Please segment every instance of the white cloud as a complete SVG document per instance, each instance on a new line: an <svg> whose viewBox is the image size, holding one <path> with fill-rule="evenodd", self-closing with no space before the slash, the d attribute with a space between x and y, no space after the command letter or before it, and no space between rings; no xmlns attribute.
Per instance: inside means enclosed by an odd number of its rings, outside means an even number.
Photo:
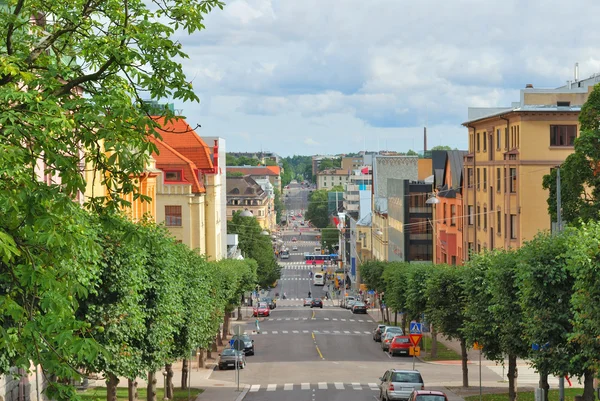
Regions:
<svg viewBox="0 0 600 401"><path fill-rule="evenodd" d="M466 119L467 107L505 106L518 99L519 90L530 82L536 87L558 87L573 77L573 63L579 61L581 78L600 71L600 58L594 45L600 38L595 16L600 12L600 1L582 0L576 8L560 0L505 1L501 3L469 0L413 2L410 7L397 0L234 0L227 3L223 11L215 10L206 19L206 30L190 37L178 35L190 59L181 61L201 101L201 105L176 105L205 128L210 126L211 134L228 138L228 149L261 145L282 154L347 151L358 150L366 136L370 145L384 141L402 151L417 146L422 127L426 122L432 135L440 131L440 138L452 147L466 146L466 130L459 125Z"/></svg>

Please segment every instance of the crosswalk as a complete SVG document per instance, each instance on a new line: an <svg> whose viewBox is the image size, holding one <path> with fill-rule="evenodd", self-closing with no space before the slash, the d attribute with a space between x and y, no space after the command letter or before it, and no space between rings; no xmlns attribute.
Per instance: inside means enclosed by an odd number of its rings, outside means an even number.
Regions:
<svg viewBox="0 0 600 401"><path fill-rule="evenodd" d="M293 281L307 281L312 280L308 277L282 277L278 280Z"/></svg>
<svg viewBox="0 0 600 401"><path fill-rule="evenodd" d="M311 265L307 265L306 263L302 261L294 262L280 262L282 261L278 262L284 269L307 270L312 270L312 266Z"/></svg>
<svg viewBox="0 0 600 401"><path fill-rule="evenodd" d="M519 385L524 384L537 384L539 381L539 374L531 367L527 365L517 365L518 375L517 382ZM500 376L507 374L507 369L503 369L502 365L493 365L487 367L493 371ZM552 386L558 386L559 381L558 377L552 376L550 375L548 378L548 383Z"/></svg>
<svg viewBox="0 0 600 401"><path fill-rule="evenodd" d="M359 319L337 318L320 318L298 317L295 318L291 317L283 318L266 317L264 321L305 321L309 320L313 321L317 320L324 321L349 322L372 323L375 321L368 319Z"/></svg>
<svg viewBox="0 0 600 401"><path fill-rule="evenodd" d="M308 390L326 390L330 389L341 390L347 390L360 391L364 390L379 391L379 386L375 383L368 383L364 384L358 383L348 383L336 382L332 383L324 382L319 382L317 383L296 383L274 384L269 384L265 385L255 384L250 386L249 391L251 393L262 391L270 392L277 391Z"/></svg>
<svg viewBox="0 0 600 401"><path fill-rule="evenodd" d="M314 334L337 335L372 335L372 332L364 330L363 331L357 330L291 330L280 330L262 331L258 332L254 331L246 334L263 335L276 335L303 334Z"/></svg>

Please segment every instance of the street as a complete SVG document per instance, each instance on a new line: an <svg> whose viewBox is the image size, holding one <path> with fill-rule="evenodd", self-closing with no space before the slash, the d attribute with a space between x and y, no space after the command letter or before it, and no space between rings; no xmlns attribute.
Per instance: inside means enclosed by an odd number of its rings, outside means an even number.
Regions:
<svg viewBox="0 0 600 401"><path fill-rule="evenodd" d="M260 332L255 331L254 319L246 323L245 330L254 340L256 354L248 357L248 365L241 372L241 382L248 385L249 389L244 399L249 401L268 400L344 400L357 401L379 399L378 378L389 368L412 369L413 362L411 357L399 357L391 358L381 350L380 345L372 340L372 331L377 323L367 314L354 314L337 306L337 301L327 300L322 308L303 307L303 301L310 291L313 298L318 297L324 298L326 287L314 286L309 276L314 266L305 264L303 252L312 252L319 243L316 239L319 231L298 226L302 231L287 230L283 232L283 239L290 250L295 243L299 251L290 251L290 259L278 262L282 265L281 277L277 287L269 292L270 296L280 295L276 309L271 311L271 316L259 319ZM459 385L461 380L460 367L418 362L415 369L420 370L429 389L438 388L447 392L443 385ZM307 210L307 190L292 184L286 202L287 210ZM210 378L215 380L234 381L235 374L233 370L213 372ZM484 369L484 381L496 381L501 378L491 370ZM315 266L313 271L319 271L320 267ZM287 299L280 298L285 292ZM297 238L297 242L291 242L293 237ZM450 400L456 399L449 394Z"/></svg>

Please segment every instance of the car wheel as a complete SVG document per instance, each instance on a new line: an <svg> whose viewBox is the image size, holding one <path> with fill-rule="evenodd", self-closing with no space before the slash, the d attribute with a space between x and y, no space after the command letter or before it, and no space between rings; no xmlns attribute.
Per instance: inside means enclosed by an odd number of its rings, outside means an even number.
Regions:
<svg viewBox="0 0 600 401"><path fill-rule="evenodd" d="M319 307L322 309L323 307L324 306Z"/></svg>

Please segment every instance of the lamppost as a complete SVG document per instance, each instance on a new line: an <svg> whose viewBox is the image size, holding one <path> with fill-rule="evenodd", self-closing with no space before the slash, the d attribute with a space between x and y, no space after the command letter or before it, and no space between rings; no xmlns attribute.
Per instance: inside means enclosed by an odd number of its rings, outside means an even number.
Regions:
<svg viewBox="0 0 600 401"><path fill-rule="evenodd" d="M431 205L432 205L432 223L431 223L433 231L433 239L432 243L433 247L432 254L432 263L436 264L437 251L436 222L436 205L441 202L435 193L427 199L425 203Z"/></svg>

